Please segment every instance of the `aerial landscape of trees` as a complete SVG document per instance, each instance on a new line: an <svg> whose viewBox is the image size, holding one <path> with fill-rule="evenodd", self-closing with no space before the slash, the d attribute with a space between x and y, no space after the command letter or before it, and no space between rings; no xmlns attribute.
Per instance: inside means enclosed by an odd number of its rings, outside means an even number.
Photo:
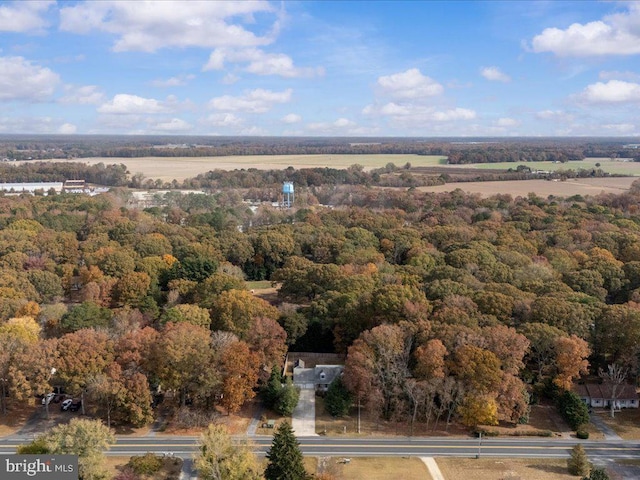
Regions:
<svg viewBox="0 0 640 480"><path fill-rule="evenodd" d="M262 389L270 407L287 416L297 401L295 388L280 374L286 352L308 350L346 354L345 374L327 395L332 413L343 416L357 403L375 418L437 427L455 421L467 427L527 422L531 403L556 399L576 430L586 421L567 396L578 379L621 368L632 382L640 371L640 188L636 183L628 192L564 198L497 194L487 198L456 191L438 194L355 185L300 187L323 201L286 210L266 204L249 211L241 196L223 190L204 195L172 193L148 208L127 208L129 191L119 188L94 197L73 194L0 196L0 372L4 415L18 403L59 387L82 400L83 413L103 419L107 425L143 426L157 419L159 399L180 408L226 415L237 412ZM252 293L246 281L271 281L278 291L268 301ZM221 451L202 450L202 463L211 455L227 455Z"/></svg>

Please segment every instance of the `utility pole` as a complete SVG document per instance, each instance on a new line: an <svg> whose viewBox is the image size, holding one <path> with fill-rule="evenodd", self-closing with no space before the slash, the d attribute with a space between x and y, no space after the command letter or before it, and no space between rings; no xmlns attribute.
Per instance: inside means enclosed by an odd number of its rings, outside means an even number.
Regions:
<svg viewBox="0 0 640 480"><path fill-rule="evenodd" d="M360 418L360 395L358 395L358 414L357 429L357 433L360 434L360 423L361 425Z"/></svg>

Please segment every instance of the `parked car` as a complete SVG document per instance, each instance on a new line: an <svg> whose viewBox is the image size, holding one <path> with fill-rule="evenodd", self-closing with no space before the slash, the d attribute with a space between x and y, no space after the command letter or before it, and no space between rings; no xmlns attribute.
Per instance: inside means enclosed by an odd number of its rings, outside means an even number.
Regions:
<svg viewBox="0 0 640 480"><path fill-rule="evenodd" d="M61 404L61 411L66 411L69 409L73 402L73 399L65 399Z"/></svg>
<svg viewBox="0 0 640 480"><path fill-rule="evenodd" d="M42 398L42 405L48 405L56 395L56 394L52 392L47 394Z"/></svg>
<svg viewBox="0 0 640 480"><path fill-rule="evenodd" d="M76 400L78 401L73 401L68 408L69 411L76 412L76 411L81 410L80 409L82 405L82 401L80 400Z"/></svg>

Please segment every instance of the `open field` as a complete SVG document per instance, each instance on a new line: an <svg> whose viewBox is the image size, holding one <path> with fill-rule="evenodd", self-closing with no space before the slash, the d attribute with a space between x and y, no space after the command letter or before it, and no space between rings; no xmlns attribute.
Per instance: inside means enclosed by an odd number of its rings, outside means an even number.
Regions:
<svg viewBox="0 0 640 480"><path fill-rule="evenodd" d="M132 158L117 157L111 158L94 157L71 160L61 159L50 160L54 162L73 162L94 165L99 163L110 164L122 164L126 165L131 175L142 173L146 178L159 179L166 181L176 180L181 181L212 170L229 170L255 168L261 170L284 169L290 166L296 168L329 167L343 169L355 164L363 165L366 170L383 167L389 163L393 163L400 168L408 162L413 166L431 166L440 165L446 157L399 154L389 154L387 155L271 155L207 157L154 157ZM25 162L14 162L20 164Z"/></svg>
<svg viewBox="0 0 640 480"><path fill-rule="evenodd" d="M613 160L609 158L590 157L580 161L573 161L565 163L541 162L506 162L457 165L447 165L451 168L475 168L483 170L516 168L519 165L525 165L533 170L552 171L573 169L572 170L584 169L589 170L596 168L600 168L604 171L611 174L640 175L640 162L626 161L619 159ZM600 167L596 167L596 163L600 163Z"/></svg>
<svg viewBox="0 0 640 480"><path fill-rule="evenodd" d="M470 459L448 457L435 459L443 475L446 480L468 479L479 480L513 479L526 480L563 480L576 479L577 477L570 475L567 470L567 462L563 459L525 459L491 458Z"/></svg>
<svg viewBox="0 0 640 480"><path fill-rule="evenodd" d="M469 193L477 193L484 197L498 194L509 194L514 197L527 195L532 192L541 197L545 198L551 195L565 197L575 195L596 195L602 193L611 193L620 194L629 189L631 185L638 178L630 177L603 177L601 178L585 178L571 179L564 181L532 180L475 182L450 183L443 185L424 187L418 187L419 191L432 192L447 192L459 189Z"/></svg>

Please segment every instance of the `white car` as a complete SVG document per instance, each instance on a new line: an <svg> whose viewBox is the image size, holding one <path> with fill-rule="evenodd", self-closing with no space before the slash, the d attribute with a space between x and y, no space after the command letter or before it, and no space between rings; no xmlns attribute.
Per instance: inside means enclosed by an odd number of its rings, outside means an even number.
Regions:
<svg viewBox="0 0 640 480"><path fill-rule="evenodd" d="M63 411L67 411L73 402L73 399L65 399L61 404L61 410Z"/></svg>
<svg viewBox="0 0 640 480"><path fill-rule="evenodd" d="M52 400L55 396L55 393L52 392L45 395L42 400L42 405L48 405Z"/></svg>

